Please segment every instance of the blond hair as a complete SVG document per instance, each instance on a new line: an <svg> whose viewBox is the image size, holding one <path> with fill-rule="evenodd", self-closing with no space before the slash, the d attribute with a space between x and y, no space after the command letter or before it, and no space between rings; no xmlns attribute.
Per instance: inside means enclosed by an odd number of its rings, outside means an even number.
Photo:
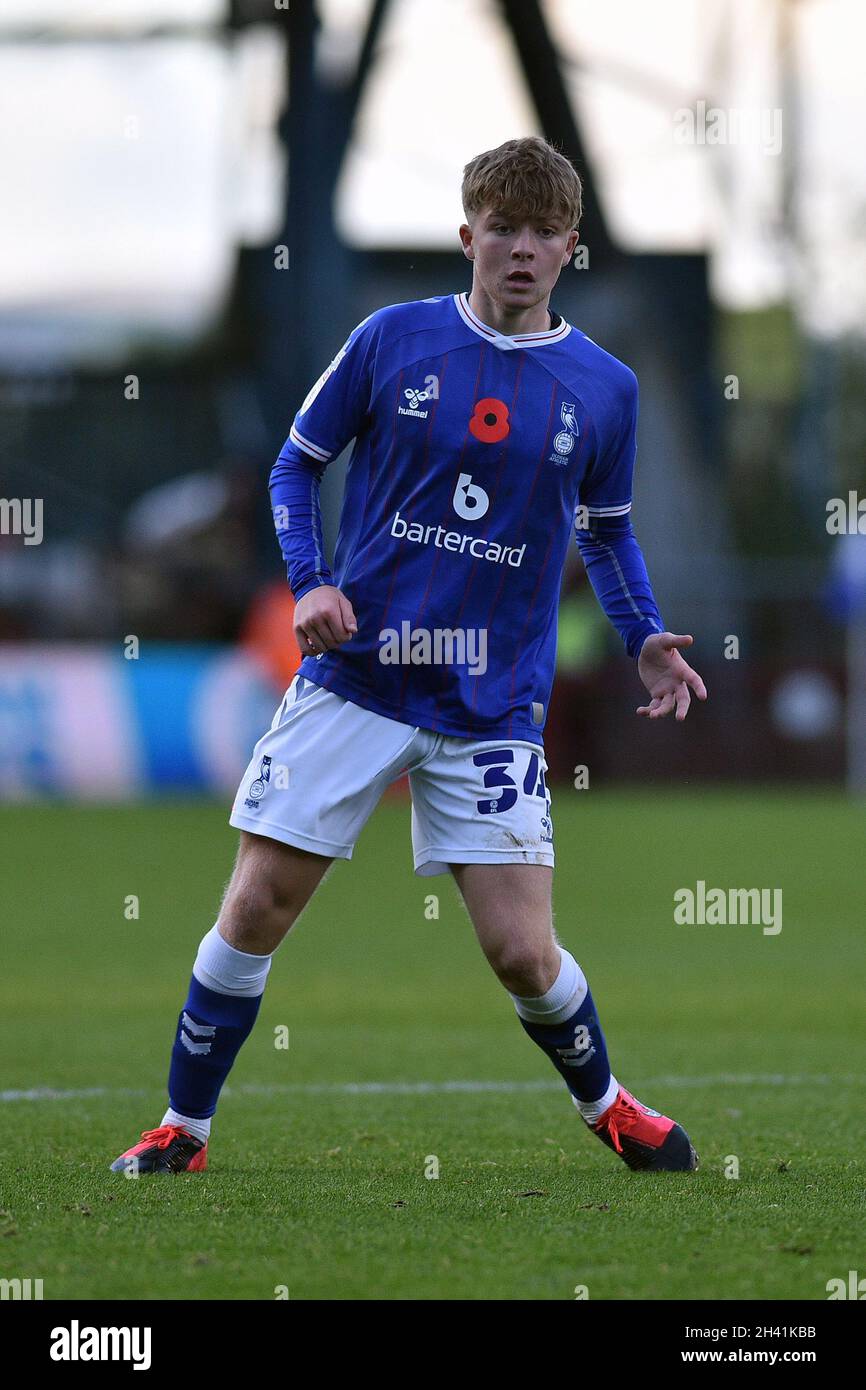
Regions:
<svg viewBox="0 0 866 1390"><path fill-rule="evenodd" d="M477 155L464 168L461 194L465 214L468 222L486 206L511 216L535 220L549 217L562 218L570 229L577 229L582 212L582 186L580 178L570 161L543 138L532 136L507 141L496 148Z"/></svg>

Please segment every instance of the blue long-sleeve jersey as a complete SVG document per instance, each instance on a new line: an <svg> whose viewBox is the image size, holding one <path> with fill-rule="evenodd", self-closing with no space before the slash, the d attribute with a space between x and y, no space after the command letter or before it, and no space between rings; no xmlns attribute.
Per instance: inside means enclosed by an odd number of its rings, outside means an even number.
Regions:
<svg viewBox="0 0 866 1390"><path fill-rule="evenodd" d="M522 739L541 744L555 668L557 611L566 546L574 533L596 595L634 658L648 635L664 629L630 519L638 392L633 372L557 315L549 331L506 337L478 320L464 293L384 307L359 324L302 404L269 481L276 528L295 599L321 584L336 584L352 603L359 631L338 649L301 661L301 674L361 706L413 725L470 739ZM352 440L333 573L325 556L319 500L319 482L327 464Z"/></svg>

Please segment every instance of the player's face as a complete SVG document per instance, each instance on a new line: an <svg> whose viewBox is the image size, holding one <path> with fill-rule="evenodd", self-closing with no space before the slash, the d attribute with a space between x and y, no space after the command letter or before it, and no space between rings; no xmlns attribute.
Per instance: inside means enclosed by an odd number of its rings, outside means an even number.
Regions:
<svg viewBox="0 0 866 1390"><path fill-rule="evenodd" d="M511 217L494 208L487 208L478 214L471 228L465 225L461 229L464 251L474 263L474 273L487 295L504 310L511 312L529 308L547 300L564 265L568 263L578 239L577 232L570 230L560 218L522 219Z"/></svg>

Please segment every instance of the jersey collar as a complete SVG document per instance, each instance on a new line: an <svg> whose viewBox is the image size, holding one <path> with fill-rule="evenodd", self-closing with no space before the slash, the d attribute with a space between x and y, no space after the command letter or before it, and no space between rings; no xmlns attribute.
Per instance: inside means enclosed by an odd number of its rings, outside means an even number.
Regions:
<svg viewBox="0 0 866 1390"><path fill-rule="evenodd" d="M457 310L466 325L474 332L501 350L511 350L535 346L544 346L561 341L570 333L572 327L563 318L557 327L541 332L508 336L503 334L483 323L469 306L467 292L461 292L452 296Z"/></svg>

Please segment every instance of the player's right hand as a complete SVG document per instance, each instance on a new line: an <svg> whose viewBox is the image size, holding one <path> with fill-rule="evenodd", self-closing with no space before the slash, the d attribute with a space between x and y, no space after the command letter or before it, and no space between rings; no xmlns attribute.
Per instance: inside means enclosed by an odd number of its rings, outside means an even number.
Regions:
<svg viewBox="0 0 866 1390"><path fill-rule="evenodd" d="M348 640L357 632L357 622L350 602L336 586L322 585L305 593L296 605L294 619L294 634L302 656L314 656L336 647Z"/></svg>

